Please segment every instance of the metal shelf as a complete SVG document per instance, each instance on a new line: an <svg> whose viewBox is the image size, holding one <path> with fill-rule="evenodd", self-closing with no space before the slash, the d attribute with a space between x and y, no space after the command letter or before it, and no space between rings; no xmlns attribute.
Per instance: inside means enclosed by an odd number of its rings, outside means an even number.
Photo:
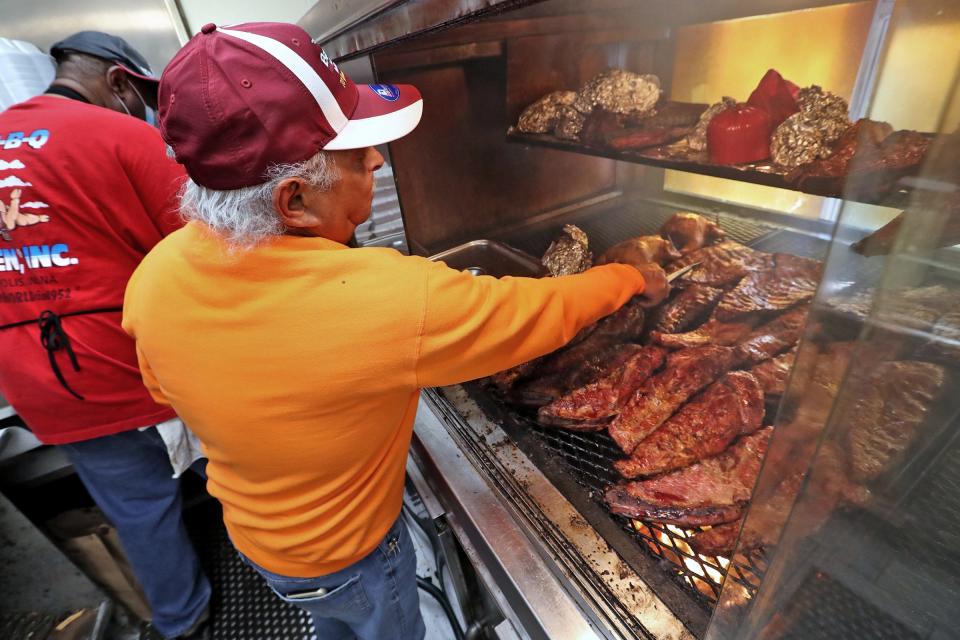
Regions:
<svg viewBox="0 0 960 640"><path fill-rule="evenodd" d="M507 141L534 147L543 147L645 165L801 192L817 196L839 198L871 204L900 208L906 208L911 190L907 179L914 176L921 166L912 167L906 171L885 170L859 173L855 178L808 178L801 180L770 162L741 165L720 165L709 163L704 154L683 158L668 145L656 146L638 150L617 150L560 139L548 134L527 134L512 130L507 133ZM880 190L877 185L891 185Z"/></svg>

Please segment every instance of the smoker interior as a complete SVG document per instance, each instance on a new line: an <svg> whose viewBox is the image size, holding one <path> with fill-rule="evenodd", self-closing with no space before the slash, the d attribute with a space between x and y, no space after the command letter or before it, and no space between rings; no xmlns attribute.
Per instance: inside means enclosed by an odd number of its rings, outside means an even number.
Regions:
<svg viewBox="0 0 960 640"><path fill-rule="evenodd" d="M677 527L641 521L610 514L602 503L603 490L619 478L611 464L623 454L606 433L582 433L541 427L536 421L534 412L527 412L508 406L481 384L468 384L467 391L488 416L498 422L517 445L538 467L581 511L586 520L598 530L608 530L612 521L624 535L608 536L607 542L644 578L653 570L668 574L707 616L717 600L729 559L703 556L695 553L685 542L686 532ZM501 240L537 256L548 246L560 225L575 223L587 232L593 250L598 253L626 238L657 232L659 227L676 208L659 205L637 203L601 215L580 212L552 222L547 229L521 230ZM784 251L807 257L822 258L827 244L822 238L727 214L716 214L715 218L731 239L764 251ZM763 557L757 556L734 558L731 577L752 592L758 586L763 568Z"/></svg>

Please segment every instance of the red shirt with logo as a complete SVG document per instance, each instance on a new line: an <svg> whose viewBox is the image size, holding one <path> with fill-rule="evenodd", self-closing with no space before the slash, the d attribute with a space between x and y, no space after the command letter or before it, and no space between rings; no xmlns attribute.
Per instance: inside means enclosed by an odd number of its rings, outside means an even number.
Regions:
<svg viewBox="0 0 960 640"><path fill-rule="evenodd" d="M144 256L159 240L181 226L175 197L184 180L183 169L168 157L158 130L135 118L61 96L43 95L14 106L0 114L0 326L36 319L47 309L59 315L121 307L127 281ZM41 441L53 444L75 442L154 424L175 417L171 409L155 403L142 383L133 341L121 330L121 312L101 312L84 315L65 315L60 321L81 368L76 372L65 349L52 352L68 386L84 399L78 399L59 382L41 341L39 323L0 329L0 390Z"/></svg>

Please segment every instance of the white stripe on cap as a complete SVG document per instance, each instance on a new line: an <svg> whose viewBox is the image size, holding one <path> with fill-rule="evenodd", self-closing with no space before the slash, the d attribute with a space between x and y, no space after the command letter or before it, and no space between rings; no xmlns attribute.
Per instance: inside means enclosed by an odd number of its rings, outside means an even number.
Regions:
<svg viewBox="0 0 960 640"><path fill-rule="evenodd" d="M348 121L335 97L317 72L298 54L282 43L269 37L247 32L224 29L219 29L220 32L245 41L263 50L275 58L300 80L314 98L334 131L338 132L346 125Z"/></svg>

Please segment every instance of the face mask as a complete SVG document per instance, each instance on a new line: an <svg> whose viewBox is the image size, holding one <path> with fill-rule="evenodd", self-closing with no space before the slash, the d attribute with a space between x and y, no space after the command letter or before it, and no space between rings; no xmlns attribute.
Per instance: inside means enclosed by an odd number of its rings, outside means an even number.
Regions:
<svg viewBox="0 0 960 640"><path fill-rule="evenodd" d="M157 126L156 113L154 109L147 105L142 96L133 84L130 85L140 100L144 108L145 114L145 121L150 125L155 127Z"/></svg>
<svg viewBox="0 0 960 640"><path fill-rule="evenodd" d="M152 126L156 127L157 125L155 111L150 107L146 103L142 96L133 84L129 84L144 107L145 115L145 121ZM126 114L132 117L132 114L124 102L117 93L113 93L114 96L120 104Z"/></svg>

